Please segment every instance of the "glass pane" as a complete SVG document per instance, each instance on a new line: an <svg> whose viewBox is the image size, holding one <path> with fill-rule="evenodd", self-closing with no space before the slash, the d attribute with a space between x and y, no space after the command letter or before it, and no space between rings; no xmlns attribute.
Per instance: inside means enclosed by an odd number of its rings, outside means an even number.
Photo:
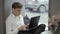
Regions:
<svg viewBox="0 0 60 34"><path fill-rule="evenodd" d="M26 5L25 3L26 7L25 5L26 14L29 18L37 16L40 16L39 24L37 25L44 24L46 25L46 29L44 30L48 30L48 10L49 6L48 8L49 2L49 0L30 0L26 1Z"/></svg>

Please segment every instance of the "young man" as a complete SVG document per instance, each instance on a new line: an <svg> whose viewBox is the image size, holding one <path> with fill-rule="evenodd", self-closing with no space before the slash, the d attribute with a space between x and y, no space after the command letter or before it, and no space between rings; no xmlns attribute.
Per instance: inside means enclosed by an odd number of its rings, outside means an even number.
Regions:
<svg viewBox="0 0 60 34"><path fill-rule="evenodd" d="M17 2L16 2L12 4L12 12L8 17L6 21L6 34L17 34L19 30L25 30L27 26L28 28L28 25L25 25L23 20L23 16L21 14L22 6L23 5Z"/></svg>

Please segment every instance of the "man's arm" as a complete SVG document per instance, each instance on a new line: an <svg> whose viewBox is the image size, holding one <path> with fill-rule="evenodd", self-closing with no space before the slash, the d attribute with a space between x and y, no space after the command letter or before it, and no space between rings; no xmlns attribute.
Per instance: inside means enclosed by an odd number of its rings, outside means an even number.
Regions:
<svg viewBox="0 0 60 34"><path fill-rule="evenodd" d="M7 19L6 22L6 34L14 34L18 33L18 28L13 29L14 26L13 25L9 19Z"/></svg>

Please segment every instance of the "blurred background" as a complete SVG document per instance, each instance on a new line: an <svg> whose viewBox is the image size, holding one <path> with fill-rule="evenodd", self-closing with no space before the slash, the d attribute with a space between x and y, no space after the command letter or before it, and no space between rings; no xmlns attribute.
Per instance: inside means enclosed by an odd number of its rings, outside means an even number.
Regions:
<svg viewBox="0 0 60 34"><path fill-rule="evenodd" d="M40 16L39 24L45 24L46 26L46 30L48 30L48 12L49 4L49 0L26 0L25 3L25 13L28 17L29 18L37 16Z"/></svg>
<svg viewBox="0 0 60 34"><path fill-rule="evenodd" d="M26 0L0 0L0 34L5 34L5 21L7 17L11 12L11 7L12 3L17 2L21 2L19 3L23 4L23 6L22 15L25 16L27 15L29 19L32 17L37 16L41 16L39 22L39 24L44 23L42 24L46 24L47 28L46 26L46 30L48 30L48 20L53 14L54 16L54 14L59 16L60 14L60 3L59 5L60 1L60 0L28 0L30 1Z"/></svg>

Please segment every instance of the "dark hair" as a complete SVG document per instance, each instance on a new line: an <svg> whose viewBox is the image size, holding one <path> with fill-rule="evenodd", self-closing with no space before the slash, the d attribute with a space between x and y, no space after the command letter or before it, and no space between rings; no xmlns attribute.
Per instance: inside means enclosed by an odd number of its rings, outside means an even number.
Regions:
<svg viewBox="0 0 60 34"><path fill-rule="evenodd" d="M12 5L12 8L15 8L13 9L18 8L22 8L22 4L18 2L14 2Z"/></svg>

